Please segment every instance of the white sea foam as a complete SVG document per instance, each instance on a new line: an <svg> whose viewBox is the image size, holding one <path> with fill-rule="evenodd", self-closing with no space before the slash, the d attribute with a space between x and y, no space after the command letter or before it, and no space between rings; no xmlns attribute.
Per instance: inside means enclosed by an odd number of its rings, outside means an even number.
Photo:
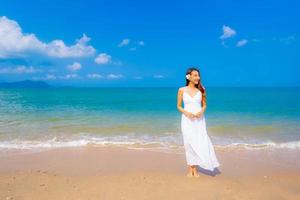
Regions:
<svg viewBox="0 0 300 200"><path fill-rule="evenodd" d="M258 149L265 149L269 148L280 149L300 149L300 141L293 141L291 142L287 142L277 143L273 142L255 143L235 143L224 145L215 145L219 148L243 148L251 150Z"/></svg>
<svg viewBox="0 0 300 200"><path fill-rule="evenodd" d="M138 138L131 137L125 136L103 137L87 136L82 136L77 139L58 139L57 137L47 140L14 140L0 141L0 150L3 149L45 149L67 147L99 146L123 146L127 147L131 149L150 149L154 150L175 151L181 151L183 148L183 144L180 136L172 136L169 135L165 136L145 136ZM253 143L233 142L225 144L221 144L213 141L213 145L218 149L231 149L242 148L250 150L261 149L300 149L300 141L296 141L277 143L272 141L266 142L257 143Z"/></svg>

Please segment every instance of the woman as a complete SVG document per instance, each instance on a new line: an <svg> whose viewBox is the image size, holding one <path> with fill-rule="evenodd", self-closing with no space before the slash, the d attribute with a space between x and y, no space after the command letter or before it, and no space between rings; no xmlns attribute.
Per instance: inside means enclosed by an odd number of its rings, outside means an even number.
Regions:
<svg viewBox="0 0 300 200"><path fill-rule="evenodd" d="M188 170L187 177L200 177L196 167L198 165L203 168L212 171L217 167L220 166L215 154L214 148L208 135L207 136L206 124L205 120L204 113L206 109L206 92L201 82L199 69L192 67L187 70L186 75L186 86L179 88L178 92L177 101L177 106L178 110L182 113L181 120L181 129L183 137L186 159L188 166ZM182 100L184 103L184 108L182 108Z"/></svg>

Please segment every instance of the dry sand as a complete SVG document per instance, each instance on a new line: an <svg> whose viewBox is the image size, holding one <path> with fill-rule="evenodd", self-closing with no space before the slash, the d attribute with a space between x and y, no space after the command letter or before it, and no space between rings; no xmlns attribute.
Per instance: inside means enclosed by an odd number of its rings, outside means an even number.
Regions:
<svg viewBox="0 0 300 200"><path fill-rule="evenodd" d="M170 199L174 200L179 199L231 199L257 199L268 200L291 199L300 200L300 164L299 152L283 150L232 150L215 150L221 165L214 173L202 170L200 178L189 178L185 176L187 168L184 154L168 153L128 149L124 147L77 147L55 149L33 153L24 151L6 152L0 152L0 199L40 199L85 199Z"/></svg>

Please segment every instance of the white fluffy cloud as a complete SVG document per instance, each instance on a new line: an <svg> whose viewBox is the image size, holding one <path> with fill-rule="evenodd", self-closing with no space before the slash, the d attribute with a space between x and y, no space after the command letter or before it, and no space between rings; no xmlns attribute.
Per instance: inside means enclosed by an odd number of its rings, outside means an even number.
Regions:
<svg viewBox="0 0 300 200"><path fill-rule="evenodd" d="M112 62L111 57L111 56L105 53L101 53L95 58L94 62L95 60L95 63L100 64L108 64Z"/></svg>
<svg viewBox="0 0 300 200"><path fill-rule="evenodd" d="M47 74L43 77L34 77L31 79L36 80L66 80L77 79L81 79L81 77L79 75L75 74L58 75L49 74Z"/></svg>
<svg viewBox="0 0 300 200"><path fill-rule="evenodd" d="M64 79L75 79L80 78L80 76L76 74L67 74L64 76L59 76L59 78Z"/></svg>
<svg viewBox="0 0 300 200"><path fill-rule="evenodd" d="M93 74L87 74L86 77L90 79L105 79L103 78L110 79L119 79L124 77L124 75L120 74L109 74L105 76L95 73L91 73Z"/></svg>
<svg viewBox="0 0 300 200"><path fill-rule="evenodd" d="M107 79L119 79L125 77L121 74L108 74L107 77Z"/></svg>
<svg viewBox="0 0 300 200"><path fill-rule="evenodd" d="M90 79L105 79L103 78L110 79L117 79L122 78L125 76L121 74L109 74L105 76L101 75L102 74L93 73L91 74L87 74L86 77Z"/></svg>
<svg viewBox="0 0 300 200"><path fill-rule="evenodd" d="M223 28L223 33L220 37L220 39L224 40L225 39L232 37L236 35L236 31L228 26L223 25L222 30Z"/></svg>
<svg viewBox="0 0 300 200"><path fill-rule="evenodd" d="M61 75L47 74L43 76L38 77L34 77L31 79L36 80L68 80L79 79L83 80L84 77L79 76L78 74L72 73L71 74ZM102 75L97 73L89 73L91 74L87 74L84 76L88 79L117 79L124 78L125 76L121 74L114 74L112 73L105 76Z"/></svg>
<svg viewBox="0 0 300 200"><path fill-rule="evenodd" d="M31 74L36 73L42 71L37 69L32 66L25 66L21 65L23 66L11 67L1 68L0 70L0 74Z"/></svg>
<svg viewBox="0 0 300 200"><path fill-rule="evenodd" d="M134 46L132 46L128 49L131 51L135 51L139 48L137 47L141 47L145 45L145 42L143 40L131 42L130 39L126 38L127 39L123 39L119 44L118 47L131 46L129 45L130 43L135 44L133 43L137 44Z"/></svg>
<svg viewBox="0 0 300 200"><path fill-rule="evenodd" d="M130 42L131 41L127 38L124 39L120 42L118 46L121 47L128 45Z"/></svg>
<svg viewBox="0 0 300 200"><path fill-rule="evenodd" d="M23 32L19 24L15 21L10 19L3 15L0 19L0 58L24 56L30 53L39 53L47 55L51 57L65 58L72 57L83 57L93 55L95 52L95 48L87 44L91 39L84 34L80 39L78 39L74 45L68 46L61 40L54 40L49 43L42 42L32 33L23 33Z"/></svg>
<svg viewBox="0 0 300 200"><path fill-rule="evenodd" d="M77 71L81 69L82 67L82 65L80 63L76 62L75 62L72 64L67 66L68 69L72 71Z"/></svg>
<svg viewBox="0 0 300 200"><path fill-rule="evenodd" d="M249 42L245 39L241 39L243 40L238 41L236 45L237 47L241 47L247 44Z"/></svg>
<svg viewBox="0 0 300 200"><path fill-rule="evenodd" d="M98 79L105 78L101 75L96 73L91 73L93 74L87 74L86 77L90 79Z"/></svg>

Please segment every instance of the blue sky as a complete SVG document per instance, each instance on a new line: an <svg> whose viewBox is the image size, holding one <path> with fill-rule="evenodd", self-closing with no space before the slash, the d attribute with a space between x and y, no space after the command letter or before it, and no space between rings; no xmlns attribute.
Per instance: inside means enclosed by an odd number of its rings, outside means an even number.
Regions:
<svg viewBox="0 0 300 200"><path fill-rule="evenodd" d="M1 0L0 12L0 81L15 81L27 79L42 80L54 85L103 86L180 86L185 84L185 71L190 66L197 66L201 72L203 84L207 86L300 86L300 81L298 77L300 73L300 32L299 13L300 3L296 1L259 0L249 1L155 1L93 1L89 0L79 1L29 1Z"/></svg>

